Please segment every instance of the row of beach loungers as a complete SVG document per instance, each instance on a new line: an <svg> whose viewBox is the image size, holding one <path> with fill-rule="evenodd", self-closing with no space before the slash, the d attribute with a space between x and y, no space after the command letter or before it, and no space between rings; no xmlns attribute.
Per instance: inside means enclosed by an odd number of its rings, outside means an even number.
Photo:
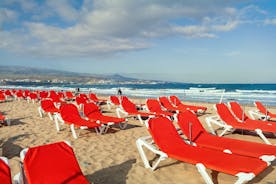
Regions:
<svg viewBox="0 0 276 184"><path fill-rule="evenodd" d="M99 99L94 93L86 94L75 94L69 91L64 92L48 91L10 90L0 90L0 101L4 102L9 99L21 100L25 99L29 102L39 102L38 112L42 118L46 113L54 123L58 132L61 126L68 124L74 138L78 139L77 129L94 129L99 134L105 134L111 126L118 125L122 130L127 127L129 118L134 118L138 120L147 127L150 136L141 137L136 142L138 150L145 167L155 170L160 162L166 158L170 158L196 165L196 167L206 183L214 183L206 171L207 168L239 177L236 183L243 183L251 180L256 176L267 168L276 158L276 147L265 137L266 133L276 134L276 123L268 120L275 118L275 114L271 113L259 102L254 103L258 109L249 111L250 118L237 102L231 102L227 105L223 103L214 105L218 116L211 116L206 118L206 122L210 130L211 134L204 129L197 116L204 114L208 108L201 106L196 106L184 104L177 96L161 97L154 99L147 99L145 104L135 104L127 96L110 96L109 100L103 99ZM42 181L46 181L49 183L88 183L81 171L79 167L72 148L66 142L60 142L27 149L21 152L21 159L23 166L20 174L15 176L16 183L36 183ZM232 132L236 130L246 130L255 132L266 144L250 142L222 137L227 132ZM11 181L10 171L7 163L7 159L3 158L0 161L0 181ZM102 113L101 109L101 105L107 105L109 110L115 106L117 117L108 116ZM154 164L149 161L143 148L146 148L160 157ZM223 128L222 133L218 137L213 125ZM5 116L0 114L0 121L5 123ZM58 167L52 168L56 163L60 163ZM43 165L43 169L38 169L39 165ZM47 169L51 170L45 175ZM52 155L45 158L45 155ZM178 122L176 127L174 122ZM67 154L63 153L64 149ZM46 177L50 175L54 177ZM68 159L65 155L68 154Z"/></svg>

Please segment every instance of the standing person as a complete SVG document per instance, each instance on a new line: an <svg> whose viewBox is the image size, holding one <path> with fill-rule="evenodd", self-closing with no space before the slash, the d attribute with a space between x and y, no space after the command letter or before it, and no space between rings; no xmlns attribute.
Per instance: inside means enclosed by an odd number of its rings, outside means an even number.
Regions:
<svg viewBox="0 0 276 184"><path fill-rule="evenodd" d="M119 96L122 96L122 90L119 88L117 92L118 97Z"/></svg>

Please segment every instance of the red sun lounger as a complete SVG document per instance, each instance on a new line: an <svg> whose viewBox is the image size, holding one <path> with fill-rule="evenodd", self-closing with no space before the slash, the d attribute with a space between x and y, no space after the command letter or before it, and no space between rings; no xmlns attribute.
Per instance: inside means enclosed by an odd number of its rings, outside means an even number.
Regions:
<svg viewBox="0 0 276 184"><path fill-rule="evenodd" d="M91 100L97 104L99 105L103 105L106 104L107 100L103 99L99 99L96 95L97 94L91 93L89 95L90 100Z"/></svg>
<svg viewBox="0 0 276 184"><path fill-rule="evenodd" d="M144 124L143 119L144 118L149 119L147 118L154 117L155 117L155 114L151 113L142 112L138 111L136 105L130 101L127 97L122 97L121 102L120 108L119 106L116 110L116 112L118 117L121 118L121 114L124 114L126 116L131 116L137 118L141 122L139 123Z"/></svg>
<svg viewBox="0 0 276 184"><path fill-rule="evenodd" d="M264 135L263 132L274 133L276 133L276 124L264 122L260 123L261 122L245 121L243 122L236 119L234 115L233 115L225 104L221 103L222 104L216 104L215 109L217 110L218 116L214 116L208 117L206 118L206 122L209 127L211 132L215 135L215 133L212 127L211 123L213 123L225 129L224 130L220 135L221 136L225 134L227 131L232 132L238 129L251 131L255 131L266 144L271 144L268 140Z"/></svg>
<svg viewBox="0 0 276 184"><path fill-rule="evenodd" d="M186 111L188 109L184 108L185 109L177 107L172 104L167 97L163 96L161 97L158 98L158 99L160 103L167 111L174 112L178 113L178 112L182 111Z"/></svg>
<svg viewBox="0 0 276 184"><path fill-rule="evenodd" d="M166 111L165 111L162 109L161 105L158 100L154 99L147 99L146 103L147 107L147 108L150 112L160 116L169 117L169 118L173 117L174 113Z"/></svg>
<svg viewBox="0 0 276 184"><path fill-rule="evenodd" d="M269 112L268 110L261 102L257 101L254 103L258 110L250 110L249 113L252 119L255 119L256 116L259 120L260 119L265 120L276 119L276 114L274 113Z"/></svg>
<svg viewBox="0 0 276 184"><path fill-rule="evenodd" d="M204 129L197 116L191 112L187 111L182 113L178 114L177 118L178 124L183 133L188 140L190 144L195 144L198 146L207 148L217 150L231 154L235 154L253 157L258 158L265 161L269 164L276 158L276 147L271 145L264 144L245 141L234 139L223 137L216 136L211 134Z"/></svg>
<svg viewBox="0 0 276 184"><path fill-rule="evenodd" d="M178 133L175 127L172 122L168 119L164 117L157 117L159 118L150 119L148 122L148 129L151 135L152 139L150 142L145 141L145 138L140 138L136 141L139 152L142 159L144 163L146 168L150 168L154 170L160 162L162 160L169 158L175 159L184 162L195 165L206 183L210 184L213 183L212 178L207 174L206 168L220 172L221 172L239 177L236 183L243 183L251 180L265 169L268 167L267 163L257 158L226 153L219 151L191 145L185 142L182 138ZM143 149L143 145L144 146L156 154L160 156L159 160L152 166L150 165L148 160ZM159 150L155 147L156 146L160 149ZM155 146L153 144L154 141Z"/></svg>
<svg viewBox="0 0 276 184"><path fill-rule="evenodd" d="M40 146L38 146L22 150L20 154L22 164L23 164L20 174L17 175L16 180L21 180L23 184L34 184L38 183L57 184L89 184L89 181L86 179L81 170L73 150L69 144L65 142L59 142Z"/></svg>
<svg viewBox="0 0 276 184"><path fill-rule="evenodd" d="M229 102L229 107L230 105L231 110L235 116L238 120L243 122L245 121L249 123L252 122L253 124L258 123L263 124L265 123L270 124L271 122L259 120L257 120L249 118L242 108L239 104L238 102Z"/></svg>
<svg viewBox="0 0 276 184"><path fill-rule="evenodd" d="M42 116L46 113L48 113L50 119L53 120L53 115L57 113L59 113L60 110L55 106L53 101L49 99L45 99L47 100L42 100L40 103L40 107L39 105L38 110L40 117L44 117Z"/></svg>
<svg viewBox="0 0 276 184"><path fill-rule="evenodd" d="M112 106L119 106L120 105L120 101L119 97L115 96L110 96L108 101L107 102L108 108L110 111L111 107Z"/></svg>
<svg viewBox="0 0 276 184"><path fill-rule="evenodd" d="M59 125L58 121L59 121L64 124L65 123L70 125L71 133L72 131L72 135L76 140L78 137L76 133L75 128L76 127L82 129L90 129L94 128L97 134L101 134L105 132L105 130L106 126L95 121L91 121L84 119L81 117L77 108L74 104L63 104L61 107L60 114L56 114L55 116L55 120L57 131L59 131Z"/></svg>
<svg viewBox="0 0 276 184"><path fill-rule="evenodd" d="M5 157L0 157L0 182L4 184L12 184L11 177L10 166L9 168L8 159Z"/></svg>
<svg viewBox="0 0 276 184"><path fill-rule="evenodd" d="M171 96L169 97L171 102L177 107L189 110L195 112L193 113L202 114L207 110L207 107L199 106L189 105L182 103L178 97L176 96Z"/></svg>
<svg viewBox="0 0 276 184"><path fill-rule="evenodd" d="M108 125L119 124L120 128L122 129L126 128L127 124L127 120L124 118L120 118L116 117L108 116L102 114L99 108L96 104L92 103L85 103L84 106L84 115L90 119L88 120L96 121L100 121L100 123L106 124Z"/></svg>

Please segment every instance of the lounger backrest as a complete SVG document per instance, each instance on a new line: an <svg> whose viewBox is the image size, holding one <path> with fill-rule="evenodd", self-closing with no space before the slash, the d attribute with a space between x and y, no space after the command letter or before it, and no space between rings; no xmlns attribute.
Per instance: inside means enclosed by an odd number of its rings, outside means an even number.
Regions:
<svg viewBox="0 0 276 184"><path fill-rule="evenodd" d="M74 98L74 96L71 91L66 91L65 94L67 98Z"/></svg>
<svg viewBox="0 0 276 184"><path fill-rule="evenodd" d="M20 90L16 92L16 96L19 97L23 97L23 92Z"/></svg>
<svg viewBox="0 0 276 184"><path fill-rule="evenodd" d="M32 99L37 99L37 94L35 93L30 93L29 97Z"/></svg>
<svg viewBox="0 0 276 184"><path fill-rule="evenodd" d="M43 110L47 111L47 109L54 108L56 108L52 100L42 100L41 102L41 106Z"/></svg>
<svg viewBox="0 0 276 184"><path fill-rule="evenodd" d="M2 159L5 159L0 157L0 182L4 184L12 184L11 177L10 167L9 167L7 163Z"/></svg>
<svg viewBox="0 0 276 184"><path fill-rule="evenodd" d="M118 105L120 105L120 101L118 97L116 96L110 96L110 100L113 104Z"/></svg>
<svg viewBox="0 0 276 184"><path fill-rule="evenodd" d="M154 99L147 99L146 103L149 110L149 111L154 112L159 112L163 111L160 104L158 100Z"/></svg>
<svg viewBox="0 0 276 184"><path fill-rule="evenodd" d="M0 100L5 100L6 98L4 94L5 93L0 92Z"/></svg>
<svg viewBox="0 0 276 184"><path fill-rule="evenodd" d="M88 100L88 98L86 94L81 93L80 95L79 93L79 97L84 98L82 99Z"/></svg>
<svg viewBox="0 0 276 184"><path fill-rule="evenodd" d="M216 106L217 112L220 117L225 123L229 124L236 123L237 121L236 119L225 104L223 103L219 104L216 104Z"/></svg>
<svg viewBox="0 0 276 184"><path fill-rule="evenodd" d="M63 104L60 109L60 113L62 118L65 122L74 123L78 122L79 119L82 119L77 108L74 104Z"/></svg>
<svg viewBox="0 0 276 184"><path fill-rule="evenodd" d="M123 96L121 100L121 104L124 110L127 112L135 113L139 111L136 109L136 105L130 101L127 97Z"/></svg>
<svg viewBox="0 0 276 184"><path fill-rule="evenodd" d="M177 106L182 103L178 97L174 95L169 97L172 104L176 105Z"/></svg>
<svg viewBox="0 0 276 184"><path fill-rule="evenodd" d="M64 93L60 91L59 93L58 91L58 95L60 98L64 98Z"/></svg>
<svg viewBox="0 0 276 184"><path fill-rule="evenodd" d="M256 100L255 104L259 111L264 114L267 114L268 112L266 108L261 102L257 101Z"/></svg>
<svg viewBox="0 0 276 184"><path fill-rule="evenodd" d="M29 184L40 183L53 183L51 184L58 183L78 183L87 184L89 183L84 176L80 168L77 160L71 147L64 142L60 142L56 143L46 145L29 148L23 161L25 174L26 174L26 178Z"/></svg>
<svg viewBox="0 0 276 184"><path fill-rule="evenodd" d="M176 108L170 103L170 102L167 97L163 96L164 97L159 97L159 100L163 107L164 107L169 110Z"/></svg>
<svg viewBox="0 0 276 184"><path fill-rule="evenodd" d="M154 141L162 151L169 155L171 154L173 155L179 151L178 148L180 145L181 147L186 144L179 135L175 127L171 121L167 118L163 117L159 117L157 118L153 118L148 121L148 128L151 135Z"/></svg>
<svg viewBox="0 0 276 184"><path fill-rule="evenodd" d="M186 112L182 112L177 115L178 124L182 131L186 136L189 140L191 137L191 140L189 141L195 142L196 140L201 134L206 133L206 131L203 127L198 118L195 114L190 111L184 111Z"/></svg>
<svg viewBox="0 0 276 184"><path fill-rule="evenodd" d="M97 94L91 93L90 92L89 97L90 99L96 102L100 101L99 100L96 95Z"/></svg>
<svg viewBox="0 0 276 184"><path fill-rule="evenodd" d="M12 95L10 90L6 90L5 93L5 95L9 96L13 96Z"/></svg>
<svg viewBox="0 0 276 184"><path fill-rule="evenodd" d="M42 98L47 98L48 96L48 92L46 91L43 91L39 92L40 99L41 98L44 99Z"/></svg>
<svg viewBox="0 0 276 184"><path fill-rule="evenodd" d="M229 105L230 103L230 107L232 111L238 119L243 121L244 120L248 119L248 117L245 113L243 109L241 107L238 102L230 102Z"/></svg>
<svg viewBox="0 0 276 184"><path fill-rule="evenodd" d="M93 116L94 117L100 116L102 115L99 108L96 104L92 103L85 103L84 106L84 112L85 116L89 117Z"/></svg>
<svg viewBox="0 0 276 184"><path fill-rule="evenodd" d="M86 99L82 97L78 96L77 98L76 96L76 102L78 105L87 103Z"/></svg>

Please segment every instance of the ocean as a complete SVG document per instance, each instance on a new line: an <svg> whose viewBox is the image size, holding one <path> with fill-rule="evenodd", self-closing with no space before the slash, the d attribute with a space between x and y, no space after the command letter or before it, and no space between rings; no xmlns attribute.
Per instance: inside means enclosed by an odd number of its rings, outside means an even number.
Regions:
<svg viewBox="0 0 276 184"><path fill-rule="evenodd" d="M0 86L0 88L19 88L37 90L37 89L54 90L74 90L78 88L84 93L93 92L100 95L116 95L119 88L122 90L123 95L134 97L145 98L155 98L161 96L177 95L181 100L186 101L206 102L219 103L220 101L224 102L233 101L237 101L242 104L250 104L252 105L254 101L260 101L266 105L271 106L276 106L276 84L201 84L179 83L167 82L161 83L157 83L145 84L104 84L88 85L66 84L55 84L33 83L26 83L18 85Z"/></svg>

